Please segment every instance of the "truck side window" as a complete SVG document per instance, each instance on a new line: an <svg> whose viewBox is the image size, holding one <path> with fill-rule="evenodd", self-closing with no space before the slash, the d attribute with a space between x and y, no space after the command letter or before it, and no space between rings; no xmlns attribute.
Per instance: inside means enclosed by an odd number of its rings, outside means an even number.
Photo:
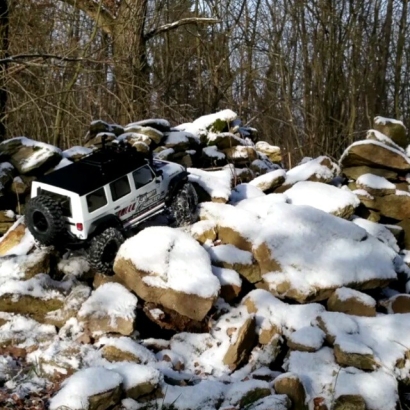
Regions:
<svg viewBox="0 0 410 410"><path fill-rule="evenodd" d="M124 176L111 183L110 186L113 201L115 201L121 198L131 192L129 181L127 176Z"/></svg>
<svg viewBox="0 0 410 410"><path fill-rule="evenodd" d="M87 205L89 213L91 213L107 204L107 199L105 193L104 188L101 188L91 193L86 196Z"/></svg>
<svg viewBox="0 0 410 410"><path fill-rule="evenodd" d="M153 180L154 176L151 170L148 166L143 166L132 173L136 189L138 189L144 186Z"/></svg>

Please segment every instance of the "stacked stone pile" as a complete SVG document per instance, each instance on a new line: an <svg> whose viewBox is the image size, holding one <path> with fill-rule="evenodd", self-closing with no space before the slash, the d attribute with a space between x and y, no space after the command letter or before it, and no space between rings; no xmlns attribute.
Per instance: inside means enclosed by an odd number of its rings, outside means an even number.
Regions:
<svg viewBox="0 0 410 410"><path fill-rule="evenodd" d="M393 410L404 406L410 380L410 273L405 250L392 231L407 218L395 218L379 204L386 200L399 201L406 197L407 155L387 129L371 131L367 140L349 146L338 165L327 157L307 158L288 172L277 165L275 148L239 133L225 113L217 118L201 118L200 125L186 124L173 131L164 121L143 121L123 128L98 122L92 124L87 147L76 147L64 152L23 139L2 143L10 149L3 162L4 171L12 172L2 191L8 197L15 177L30 178L83 156L103 139L124 140L141 150L147 144L158 155L175 155L175 161L189 156L193 164L219 166L211 171L188 166L189 178L201 195L197 222L184 228L148 227L126 241L118 251L112 277L91 271L83 251L61 256L51 248L38 248L23 221L5 210L13 225L0 240L0 408L37 408L39 396L48 409L152 409L283 410L287 409L354 410ZM229 152L238 149L256 154L230 161ZM213 163L203 151L226 155L223 163ZM341 184L342 174L351 179L350 187ZM19 151L31 153L21 164ZM394 123L379 118L374 126ZM41 166L27 171L34 161ZM233 145L238 137L242 144Z"/></svg>
<svg viewBox="0 0 410 410"><path fill-rule="evenodd" d="M404 239L404 249L410 249L410 193L409 189L410 175L410 159L406 150L409 143L407 131L402 122L377 116L374 121L374 129L368 131L366 139L354 143L346 149L340 160L341 171L349 180L349 188L356 193L361 202L357 214L375 222L380 222L395 225L391 228Z"/></svg>

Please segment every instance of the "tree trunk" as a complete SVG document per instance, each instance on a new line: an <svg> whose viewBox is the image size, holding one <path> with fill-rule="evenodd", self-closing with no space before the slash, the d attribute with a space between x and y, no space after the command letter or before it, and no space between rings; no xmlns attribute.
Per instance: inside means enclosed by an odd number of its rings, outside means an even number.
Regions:
<svg viewBox="0 0 410 410"><path fill-rule="evenodd" d="M7 63L2 63L4 64L0 64L0 139L6 139L6 112L8 95L7 92ZM4 58L8 56L9 40L9 15L8 0L1 0L0 3L0 58Z"/></svg>
<svg viewBox="0 0 410 410"><path fill-rule="evenodd" d="M149 67L146 52L146 40L144 35L146 18L147 18L148 0L129 0L127 1L122 1L117 17L113 33L113 58L115 66L114 72L118 95L122 103L122 107L120 115L120 123L125 123L143 118L149 116L150 96Z"/></svg>

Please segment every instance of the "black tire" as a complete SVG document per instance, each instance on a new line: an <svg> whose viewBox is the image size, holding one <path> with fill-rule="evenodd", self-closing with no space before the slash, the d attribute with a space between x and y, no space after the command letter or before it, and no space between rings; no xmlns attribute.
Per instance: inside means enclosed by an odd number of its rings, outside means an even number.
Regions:
<svg viewBox="0 0 410 410"><path fill-rule="evenodd" d="M92 269L100 273L107 275L113 274L112 270L115 257L121 245L124 241L124 236L118 229L111 227L106 229L100 234L93 238L88 253L89 253L88 258Z"/></svg>
<svg viewBox="0 0 410 410"><path fill-rule="evenodd" d="M196 210L198 203L198 197L194 188L192 184L188 182L183 185L177 192L171 202L169 209L170 214L173 221L173 225L179 227L186 226L192 224L196 219Z"/></svg>
<svg viewBox="0 0 410 410"><path fill-rule="evenodd" d="M65 222L61 206L52 198L45 195L39 195L29 200L26 207L25 214L25 223L32 235L42 244L47 246L60 244L64 236L65 230Z"/></svg>

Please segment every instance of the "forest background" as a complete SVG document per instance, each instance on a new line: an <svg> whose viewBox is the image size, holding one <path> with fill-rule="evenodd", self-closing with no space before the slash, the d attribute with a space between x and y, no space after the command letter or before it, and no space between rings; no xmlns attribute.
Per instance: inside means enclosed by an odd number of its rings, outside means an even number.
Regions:
<svg viewBox="0 0 410 410"><path fill-rule="evenodd" d="M0 0L0 140L22 135L65 148L81 144L92 120L99 119L124 125L144 118L164 118L176 125L225 108L234 109L245 124L257 129L261 139L280 146L289 165L306 156L328 155L336 159L350 143L363 137L365 131L371 128L374 116L382 115L404 120L405 125L410 126L410 40L408 0L62 0Z"/></svg>

